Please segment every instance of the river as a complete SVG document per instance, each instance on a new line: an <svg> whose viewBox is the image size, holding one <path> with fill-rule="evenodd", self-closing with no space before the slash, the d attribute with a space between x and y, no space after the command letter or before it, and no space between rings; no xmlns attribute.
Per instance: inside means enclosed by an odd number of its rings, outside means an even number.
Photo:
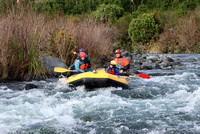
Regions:
<svg viewBox="0 0 200 134"><path fill-rule="evenodd" d="M103 134L128 134L132 133L145 134L163 134L186 133L200 133L200 54L178 54L173 56L178 58L182 65L176 66L171 70L138 70L144 73L152 75L150 79L140 79L130 80L130 90L123 90L120 88L104 88L93 91L87 92L84 87L78 87L77 90L71 90L68 86L64 84L64 79L48 79L44 81L20 82L4 83L0 83L0 134L20 134L24 133L45 134L77 134L81 133L96 134L102 133ZM30 83L38 85L40 88L28 90L23 90L25 85Z"/></svg>

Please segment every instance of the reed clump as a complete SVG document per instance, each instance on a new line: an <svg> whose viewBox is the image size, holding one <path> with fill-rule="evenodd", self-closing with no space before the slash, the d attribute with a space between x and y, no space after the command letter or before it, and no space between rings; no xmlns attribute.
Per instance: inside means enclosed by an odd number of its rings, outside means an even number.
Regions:
<svg viewBox="0 0 200 134"><path fill-rule="evenodd" d="M45 75L45 70L40 61L37 61L37 58L43 56L54 56L59 58L69 66L72 62L73 56L73 52L81 48L84 48L91 58L91 60L95 62L95 58L100 55L109 55L113 48L112 45L114 41L114 34L111 27L105 24L98 24L93 22L88 19L81 20L71 17L64 18L64 17L57 15L52 19L45 15L41 14L35 14L31 12L27 12L26 14L22 14L12 13L5 15L0 16L0 41L1 39L0 48L0 70L1 78L23 79L27 74L40 75Z"/></svg>

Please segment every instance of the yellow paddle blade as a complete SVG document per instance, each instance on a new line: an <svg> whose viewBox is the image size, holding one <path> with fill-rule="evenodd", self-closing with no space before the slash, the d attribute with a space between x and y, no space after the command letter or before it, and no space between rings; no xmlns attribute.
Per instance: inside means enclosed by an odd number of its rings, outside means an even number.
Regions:
<svg viewBox="0 0 200 134"><path fill-rule="evenodd" d="M72 71L65 68L59 67L55 67L54 70L54 72L58 72L62 73Z"/></svg>

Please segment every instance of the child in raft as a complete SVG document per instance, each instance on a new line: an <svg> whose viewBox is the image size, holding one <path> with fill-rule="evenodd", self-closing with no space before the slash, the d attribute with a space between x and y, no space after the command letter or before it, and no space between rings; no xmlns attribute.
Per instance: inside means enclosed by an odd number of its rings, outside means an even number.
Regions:
<svg viewBox="0 0 200 134"><path fill-rule="evenodd" d="M109 66L106 71L106 73L112 74L115 75L120 75L119 69L116 67L117 63L116 61L111 61Z"/></svg>

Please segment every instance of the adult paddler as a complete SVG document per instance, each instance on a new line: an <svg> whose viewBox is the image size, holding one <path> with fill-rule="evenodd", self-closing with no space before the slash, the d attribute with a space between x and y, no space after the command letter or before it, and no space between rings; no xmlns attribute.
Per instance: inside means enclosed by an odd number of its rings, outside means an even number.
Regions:
<svg viewBox="0 0 200 134"><path fill-rule="evenodd" d="M81 52L84 52L86 55L84 62L85 63L87 63L87 68L86 72L88 72L92 71L91 65L92 67L92 65L88 56L85 52L85 50L81 48L79 51L79 53L74 52L74 55L78 54L77 58L75 59L73 64L68 68L69 70L73 69L71 70L75 69L75 62L79 59L81 59L79 55L80 55Z"/></svg>
<svg viewBox="0 0 200 134"><path fill-rule="evenodd" d="M84 52L80 52L79 56L80 58L76 60L75 65L75 70L79 72L87 72L88 70L87 71L88 63L86 61L86 54Z"/></svg>
<svg viewBox="0 0 200 134"><path fill-rule="evenodd" d="M116 58L112 59L117 62L117 67L120 71L121 74L125 72L130 68L130 64L129 60L124 57L121 56L121 49L120 51L119 49L115 51Z"/></svg>

